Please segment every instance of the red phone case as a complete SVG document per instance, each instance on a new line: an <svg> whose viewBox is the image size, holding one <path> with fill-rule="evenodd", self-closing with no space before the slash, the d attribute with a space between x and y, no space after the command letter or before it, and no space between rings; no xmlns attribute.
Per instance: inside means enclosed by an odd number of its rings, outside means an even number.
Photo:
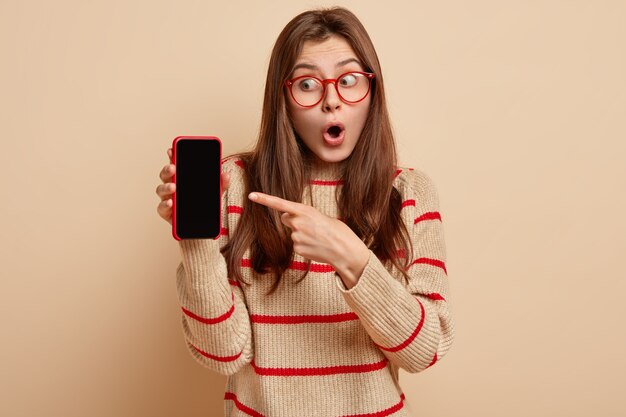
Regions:
<svg viewBox="0 0 626 417"><path fill-rule="evenodd" d="M222 145L221 141L218 137L212 136L178 136L173 140L172 147L172 163L176 166L176 146L178 141L182 139L217 140L220 146L220 167L219 171L221 176L222 152ZM183 239L178 236L176 228L176 191L173 194L172 229L172 235L176 240L180 241ZM220 211L219 215L220 223L220 233L212 240L217 240L221 234L222 226L221 197L220 199ZM172 178L172 182L176 185L176 174L174 174ZM222 189L221 178L220 179L220 198L222 194Z"/></svg>

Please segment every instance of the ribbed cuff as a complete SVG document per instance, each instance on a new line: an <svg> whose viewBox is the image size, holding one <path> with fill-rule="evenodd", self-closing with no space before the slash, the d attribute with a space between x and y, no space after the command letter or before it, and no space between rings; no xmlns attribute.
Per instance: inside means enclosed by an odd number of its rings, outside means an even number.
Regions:
<svg viewBox="0 0 626 417"><path fill-rule="evenodd" d="M338 273L335 273L336 281L338 289L349 299L357 303L365 303L370 304L373 297L380 299L384 298L386 302L387 297L393 294L394 289L389 288L389 273L385 267L372 251L373 250L369 250L369 259L357 283L352 288L347 289ZM393 282L399 284L394 280Z"/></svg>
<svg viewBox="0 0 626 417"><path fill-rule="evenodd" d="M182 261L188 281L195 289L204 291L211 290L214 294L217 286L230 297L230 288L227 277L227 271L226 262L220 251L220 246L217 240L209 239L184 239L179 241L179 245Z"/></svg>
<svg viewBox="0 0 626 417"><path fill-rule="evenodd" d="M377 342L387 346L393 346L402 342L414 332L422 316L420 303L386 268L370 249L370 257L362 274L356 285L350 289L346 289L340 277L336 274L336 283L346 302L359 317L366 329L375 333L371 334ZM430 349L436 348L436 336L431 334L437 317L427 303L423 303L425 318L426 319L420 335L427 335L430 344L435 343Z"/></svg>

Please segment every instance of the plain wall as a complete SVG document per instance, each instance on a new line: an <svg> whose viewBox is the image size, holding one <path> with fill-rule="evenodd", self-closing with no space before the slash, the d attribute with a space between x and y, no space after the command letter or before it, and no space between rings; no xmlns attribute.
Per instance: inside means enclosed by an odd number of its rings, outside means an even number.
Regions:
<svg viewBox="0 0 626 417"><path fill-rule="evenodd" d="M449 1L239 2L187 0L0 1L0 84L2 269L0 315L2 322L0 416L220 416L225 378L198 365L185 348L175 287L179 250L169 225L156 214L158 174L167 161L166 150L177 135L216 135L223 140L225 155L252 147L258 131L266 71L273 42L289 19L312 6L339 4L350 8L365 24L380 57L401 165L425 170L438 186L447 247L452 310L456 319L457 337L448 355L435 366L419 374L400 373L408 404L422 416L626 416L623 388L626 342L623 329L625 284L626 140L626 4L622 1Z"/></svg>

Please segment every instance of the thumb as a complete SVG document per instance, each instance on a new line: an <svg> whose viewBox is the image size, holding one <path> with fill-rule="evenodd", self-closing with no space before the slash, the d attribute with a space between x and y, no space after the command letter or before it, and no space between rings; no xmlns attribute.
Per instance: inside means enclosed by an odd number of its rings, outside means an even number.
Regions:
<svg viewBox="0 0 626 417"><path fill-rule="evenodd" d="M229 172L222 172L221 176L221 180L222 192L223 192L227 190L230 184L231 177Z"/></svg>

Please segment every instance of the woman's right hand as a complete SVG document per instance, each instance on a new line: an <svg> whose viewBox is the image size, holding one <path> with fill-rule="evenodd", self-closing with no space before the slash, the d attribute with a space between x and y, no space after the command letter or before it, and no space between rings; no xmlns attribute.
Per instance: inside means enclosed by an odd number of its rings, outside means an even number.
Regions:
<svg viewBox="0 0 626 417"><path fill-rule="evenodd" d="M156 189L156 194L160 197L161 201L157 207L157 211L160 216L171 225L172 223L172 209L173 203L172 196L175 191L176 185L172 182L172 178L175 173L176 168L174 164L172 164L172 150L170 147L167 151L170 163L163 168L159 175L162 182ZM222 192L220 196L220 202L224 191L228 188L230 181L230 175L225 172L221 172L221 180Z"/></svg>

